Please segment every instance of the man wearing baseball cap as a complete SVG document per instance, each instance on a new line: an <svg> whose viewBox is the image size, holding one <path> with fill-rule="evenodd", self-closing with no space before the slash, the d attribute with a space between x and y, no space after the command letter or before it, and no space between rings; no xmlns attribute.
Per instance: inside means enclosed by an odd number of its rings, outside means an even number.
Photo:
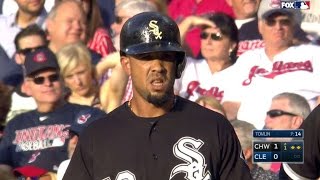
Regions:
<svg viewBox="0 0 320 180"><path fill-rule="evenodd" d="M319 60L320 56L320 50L319 46L307 44L296 45L294 36L295 26L300 23L299 10L295 9L284 9L278 4L270 0L262 0L258 12L258 27L266 47L246 52L239 57L233 66L234 78L232 81L234 91L229 91L229 94L225 93L225 101L223 103L227 113L238 108L238 111L236 115L237 119L245 120L253 124L258 129L262 129L264 125L264 121L266 114L271 104L272 97L283 92L289 92L296 93L306 98L312 109L317 105L320 93L320 86L317 85L320 80L319 71L317 70L320 66ZM226 101L233 102L233 106L226 107Z"/></svg>
<svg viewBox="0 0 320 180"><path fill-rule="evenodd" d="M48 149L59 157L57 167L62 160L68 159L67 146L69 138L69 126L76 121L83 123L92 121L103 116L105 113L97 109L85 106L67 103L62 97L63 91L63 85L59 73L59 68L56 57L52 51L45 46L27 54L24 66L25 68L25 86L26 94L34 98L37 105L37 109L19 115L14 118L8 123L4 132L4 137L0 144L0 167L7 169L21 167L27 164L30 158L34 153L46 151Z"/></svg>

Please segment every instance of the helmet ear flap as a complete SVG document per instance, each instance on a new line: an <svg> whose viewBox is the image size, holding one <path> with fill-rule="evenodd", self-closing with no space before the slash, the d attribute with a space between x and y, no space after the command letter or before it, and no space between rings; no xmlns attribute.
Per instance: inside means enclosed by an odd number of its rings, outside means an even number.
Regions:
<svg viewBox="0 0 320 180"><path fill-rule="evenodd" d="M177 62L176 69L176 73L175 78L178 79L180 78L185 67L186 63L185 57L182 58L182 59Z"/></svg>

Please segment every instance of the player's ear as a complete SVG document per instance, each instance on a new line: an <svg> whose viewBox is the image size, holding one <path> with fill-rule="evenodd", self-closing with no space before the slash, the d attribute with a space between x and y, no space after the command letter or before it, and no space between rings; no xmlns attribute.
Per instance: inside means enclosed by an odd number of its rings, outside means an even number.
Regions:
<svg viewBox="0 0 320 180"><path fill-rule="evenodd" d="M122 68L123 68L126 73L126 74L130 76L131 74L131 70L130 61L128 57L126 56L121 56L120 59Z"/></svg>

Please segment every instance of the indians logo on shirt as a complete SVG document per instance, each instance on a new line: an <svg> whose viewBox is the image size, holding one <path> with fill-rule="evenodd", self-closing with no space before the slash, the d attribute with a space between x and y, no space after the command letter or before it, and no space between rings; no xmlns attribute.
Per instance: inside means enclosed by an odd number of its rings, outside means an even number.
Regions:
<svg viewBox="0 0 320 180"><path fill-rule="evenodd" d="M173 151L174 155L178 158L186 162L175 166L172 170L170 174L170 179L171 179L176 175L180 173L185 173L185 174L184 178L188 180L210 180L211 176L210 172L206 170L207 165L206 165L204 156L199 152L199 150L202 146L204 143L203 141L199 139L195 139L191 137L184 137L180 139L179 139L177 143L174 144Z"/></svg>
<svg viewBox="0 0 320 180"><path fill-rule="evenodd" d="M34 162L41 153L42 152L36 152L32 154L30 159L29 159L28 163L30 163Z"/></svg>
<svg viewBox="0 0 320 180"><path fill-rule="evenodd" d="M200 97L201 96L211 96L220 101L223 99L224 94L224 90L222 90L218 87L211 87L211 88L207 90L208 89L203 88L200 86L200 82L196 81L192 81L188 84L187 89L188 99L194 101Z"/></svg>
<svg viewBox="0 0 320 180"><path fill-rule="evenodd" d="M251 68L247 79L243 81L242 85L245 86L246 86L250 85L253 80L253 78L257 76L264 77L270 79L272 79L276 77L277 76L288 73L298 71L304 71L313 72L313 68L312 64L310 60L308 60L304 62L289 62L277 61L273 63L273 67L271 72L269 71L264 68L258 66L254 66Z"/></svg>
<svg viewBox="0 0 320 180"><path fill-rule="evenodd" d="M77 119L77 123L79 124L83 124L87 122L87 121L91 116L91 114L84 114L86 115L82 115Z"/></svg>

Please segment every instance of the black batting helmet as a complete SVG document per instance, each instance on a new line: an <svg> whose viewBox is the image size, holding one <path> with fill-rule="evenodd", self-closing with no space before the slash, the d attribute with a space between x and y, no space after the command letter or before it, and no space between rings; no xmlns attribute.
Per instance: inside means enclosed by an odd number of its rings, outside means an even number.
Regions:
<svg viewBox="0 0 320 180"><path fill-rule="evenodd" d="M178 27L176 23L169 17L161 14L157 12L144 12L134 16L126 21L122 28L120 35L120 53L128 55L137 55L146 53L157 52L177 52L177 71L176 78L180 78L182 72L184 68L185 62L185 52L181 45L180 32Z"/></svg>

